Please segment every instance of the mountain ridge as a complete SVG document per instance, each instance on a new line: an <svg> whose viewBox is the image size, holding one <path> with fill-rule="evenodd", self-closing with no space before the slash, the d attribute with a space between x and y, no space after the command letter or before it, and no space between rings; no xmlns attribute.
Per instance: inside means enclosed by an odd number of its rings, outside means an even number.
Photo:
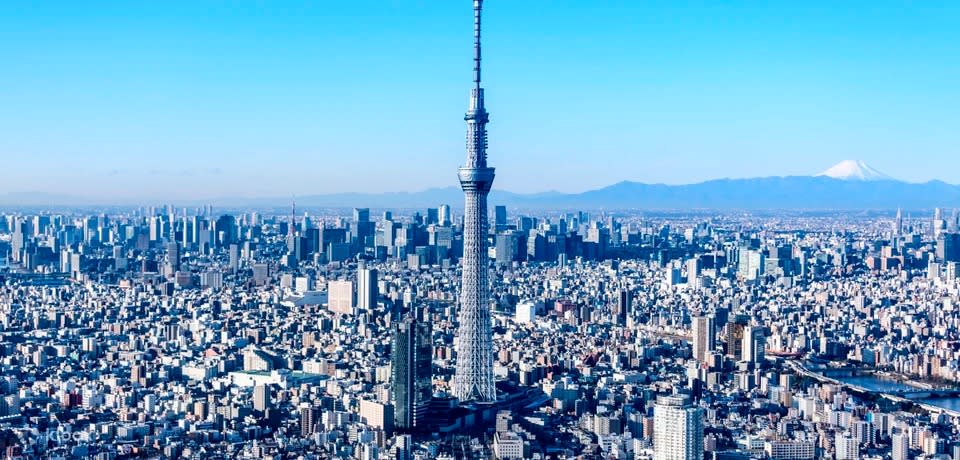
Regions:
<svg viewBox="0 0 960 460"><path fill-rule="evenodd" d="M937 180L920 183L909 183L893 179L851 180L818 175L814 176L772 176L756 178L721 178L690 184L674 185L659 183L651 184L626 180L595 189L574 193L551 191L535 193L516 193L499 189L492 190L488 202L492 205L505 205L516 208L563 209L646 209L652 210L699 209L727 209L748 210L771 209L827 210L884 209L908 208L960 207L960 186ZM393 208L425 208L448 204L455 208L462 207L463 195L459 187L451 185L410 192L389 192L385 193L355 192L302 195L296 197L297 206L305 207L349 208L354 207ZM291 197L223 197L205 200L156 200L130 199L112 203L104 199L65 196L40 193L0 193L0 205L15 206L80 205L139 205L157 202L189 206L211 203L222 206L271 207L285 207L290 205Z"/></svg>

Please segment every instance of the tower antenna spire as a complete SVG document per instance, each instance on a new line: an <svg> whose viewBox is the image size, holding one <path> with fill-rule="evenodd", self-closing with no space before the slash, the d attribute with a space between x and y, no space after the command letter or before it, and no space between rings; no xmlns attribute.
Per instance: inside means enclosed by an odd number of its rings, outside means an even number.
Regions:
<svg viewBox="0 0 960 460"><path fill-rule="evenodd" d="M295 234L296 210L295 196L292 197L291 217L288 229L288 235L292 239Z"/></svg>
<svg viewBox="0 0 960 460"><path fill-rule="evenodd" d="M479 90L481 81L481 18L482 0L474 0L474 79L475 87Z"/></svg>

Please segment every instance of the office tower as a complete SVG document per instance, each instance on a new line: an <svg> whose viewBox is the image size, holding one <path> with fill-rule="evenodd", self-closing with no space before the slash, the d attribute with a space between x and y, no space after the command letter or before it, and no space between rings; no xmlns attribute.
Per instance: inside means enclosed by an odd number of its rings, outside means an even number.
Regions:
<svg viewBox="0 0 960 460"><path fill-rule="evenodd" d="M345 314L353 314L355 304L353 282L342 280L340 281L332 281L328 282L328 309L333 312Z"/></svg>
<svg viewBox="0 0 960 460"><path fill-rule="evenodd" d="M213 239L217 247L222 247L237 242L238 230L237 231L236 219L230 215L222 215L214 222Z"/></svg>
<svg viewBox="0 0 960 460"><path fill-rule="evenodd" d="M432 335L431 324L427 321L419 321L413 313L408 313L394 326L391 364L394 405L395 427L400 430L412 430L423 426L432 393Z"/></svg>
<svg viewBox="0 0 960 460"><path fill-rule="evenodd" d="M372 428L384 431L387 436L392 435L394 428L394 418L395 420L394 408L392 405L370 400L363 399L360 401L359 414L360 418L364 423Z"/></svg>
<svg viewBox="0 0 960 460"><path fill-rule="evenodd" d="M413 443L411 435L400 435L396 437L396 444L393 458L396 460L413 460Z"/></svg>
<svg viewBox="0 0 960 460"><path fill-rule="evenodd" d="M617 291L617 312L618 324L625 326L630 315L630 311L632 300L632 294L627 288L622 288Z"/></svg>
<svg viewBox="0 0 960 460"><path fill-rule="evenodd" d="M895 226L894 230L896 236L901 236L903 232L903 225L902 212L900 208L898 208L895 220Z"/></svg>
<svg viewBox="0 0 960 460"><path fill-rule="evenodd" d="M370 213L369 208L353 208L353 220L356 224L356 222L368 222Z"/></svg>
<svg viewBox="0 0 960 460"><path fill-rule="evenodd" d="M370 212L368 208L354 208L353 213L353 224L351 228L351 242L355 242L360 247L365 247L367 243L368 238L373 236L375 229L375 223L370 221L369 218Z"/></svg>
<svg viewBox="0 0 960 460"><path fill-rule="evenodd" d="M507 223L507 211L505 206L499 205L495 207L495 227L498 231L506 227Z"/></svg>
<svg viewBox="0 0 960 460"><path fill-rule="evenodd" d="M704 449L704 433L703 410L692 405L688 396L682 395L658 396L654 410L654 436L655 460L702 460Z"/></svg>
<svg viewBox="0 0 960 460"><path fill-rule="evenodd" d="M715 324L713 316L697 316L692 319L692 342L694 359L702 363L706 361L707 356L715 349Z"/></svg>
<svg viewBox="0 0 960 460"><path fill-rule="evenodd" d="M257 385L254 387L253 400L253 405L255 411L264 412L270 407L271 399L271 394L269 387L265 385Z"/></svg>
<svg viewBox="0 0 960 460"><path fill-rule="evenodd" d="M743 344L742 348L743 352L742 360L753 363L758 363L764 359L765 337L765 332L763 328L750 326L745 326L743 333Z"/></svg>
<svg viewBox="0 0 960 460"><path fill-rule="evenodd" d="M504 232L496 235L495 242L495 257L497 265L508 265L517 259L517 236L512 232Z"/></svg>
<svg viewBox="0 0 960 460"><path fill-rule="evenodd" d="M175 272L180 270L180 265L179 244L174 241L166 244L167 262L171 269Z"/></svg>
<svg viewBox="0 0 960 460"><path fill-rule="evenodd" d="M305 406L300 408L300 432L302 437L309 437L314 431L314 429L318 421L318 411L315 407Z"/></svg>
<svg viewBox="0 0 960 460"><path fill-rule="evenodd" d="M736 361L743 361L743 343L744 331L749 321L748 317L744 315L734 315L730 320L726 327L726 352L727 356L732 358Z"/></svg>
<svg viewBox="0 0 960 460"><path fill-rule="evenodd" d="M192 233L191 228L192 222L188 219L185 209L184 215L181 219L181 229L180 242L185 248L189 248L191 243L191 239Z"/></svg>
<svg viewBox="0 0 960 460"><path fill-rule="evenodd" d="M447 226L451 225L452 220L451 215L451 210L449 205L444 204L439 207L439 222L441 226Z"/></svg>
<svg viewBox="0 0 960 460"><path fill-rule="evenodd" d="M936 253L938 261L947 262L960 262L960 233L940 233L937 239Z"/></svg>
<svg viewBox="0 0 960 460"><path fill-rule="evenodd" d="M12 261L20 263L23 249L26 243L27 223L21 222L19 218L14 218L13 223L13 229L10 246L11 244Z"/></svg>
<svg viewBox="0 0 960 460"><path fill-rule="evenodd" d="M288 223L286 242L287 243L288 253L294 253L296 248L296 211L295 200L292 204L291 211L290 220Z"/></svg>
<svg viewBox="0 0 960 460"><path fill-rule="evenodd" d="M909 450L910 438L908 434L901 430L898 430L891 435L892 454L892 460L909 460Z"/></svg>
<svg viewBox="0 0 960 460"><path fill-rule="evenodd" d="M933 233L934 238L938 237L942 231L946 226L946 222L943 218L943 213L941 208L935 208L934 215L932 222L931 229Z"/></svg>
<svg viewBox="0 0 960 460"><path fill-rule="evenodd" d="M480 24L482 0L474 0L474 87L471 93L469 108L465 116L467 124L467 162L458 172L460 182L465 195L462 271L459 318L458 344L454 394L461 401L493 401L496 397L493 373L493 350L490 311L487 259L487 197L494 179L494 169L487 166L486 150L488 114L485 109L480 70L481 59L480 36Z"/></svg>
<svg viewBox="0 0 960 460"><path fill-rule="evenodd" d="M149 235L150 241L160 241L162 234L162 221L160 217L156 216L152 216L150 219L149 230Z"/></svg>
<svg viewBox="0 0 960 460"><path fill-rule="evenodd" d="M357 307L360 309L369 310L375 308L377 304L378 294L378 270L369 268L362 266L357 270L357 287L358 291L357 302Z"/></svg>
<svg viewBox="0 0 960 460"><path fill-rule="evenodd" d="M765 272L765 257L762 252L755 250L747 250L745 251L741 251L738 267L738 276L747 280L755 280L763 276Z"/></svg>
<svg viewBox="0 0 960 460"><path fill-rule="evenodd" d="M859 459L859 447L856 439L848 433L841 432L837 432L835 436L835 460L855 460Z"/></svg>
<svg viewBox="0 0 960 460"><path fill-rule="evenodd" d="M239 265L239 246L236 244L231 244L228 249L229 257L229 268L231 272L237 272Z"/></svg>
<svg viewBox="0 0 960 460"><path fill-rule="evenodd" d="M426 213L426 217L424 223L425 225L438 224L439 222L439 212L438 208L428 208Z"/></svg>

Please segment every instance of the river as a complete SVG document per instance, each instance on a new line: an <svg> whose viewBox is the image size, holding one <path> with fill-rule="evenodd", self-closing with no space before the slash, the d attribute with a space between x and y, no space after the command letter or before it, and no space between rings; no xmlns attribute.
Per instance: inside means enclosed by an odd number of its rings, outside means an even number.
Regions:
<svg viewBox="0 0 960 460"><path fill-rule="evenodd" d="M874 392L880 393L893 392L905 390L917 390L918 387L892 380L872 375L864 376L837 378L842 382L861 387ZM915 402L943 408L953 411L960 412L960 398L929 398L925 399L914 400Z"/></svg>

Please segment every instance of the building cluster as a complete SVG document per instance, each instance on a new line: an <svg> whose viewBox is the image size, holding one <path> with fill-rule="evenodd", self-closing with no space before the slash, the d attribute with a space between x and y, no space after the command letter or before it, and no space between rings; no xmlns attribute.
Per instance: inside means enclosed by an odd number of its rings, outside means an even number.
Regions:
<svg viewBox="0 0 960 460"><path fill-rule="evenodd" d="M496 394L491 401L457 398L461 269L463 220L443 206L422 213L382 214L374 220L364 208L347 215L319 211L315 215L249 211L215 214L208 208L174 212L171 207L98 213L7 212L0 219L0 443L7 458L190 458L199 457L280 458L292 453L308 458L466 458L797 459L830 458L857 459L960 458L960 340L960 287L949 254L957 223L885 216L636 214L508 213L496 208L482 264L488 273L492 371ZM536 256L537 238L594 243L603 252L558 250L548 262ZM520 233L533 249L518 261L516 247L499 245L503 235ZM878 267L870 261L893 257L899 262Z"/></svg>

